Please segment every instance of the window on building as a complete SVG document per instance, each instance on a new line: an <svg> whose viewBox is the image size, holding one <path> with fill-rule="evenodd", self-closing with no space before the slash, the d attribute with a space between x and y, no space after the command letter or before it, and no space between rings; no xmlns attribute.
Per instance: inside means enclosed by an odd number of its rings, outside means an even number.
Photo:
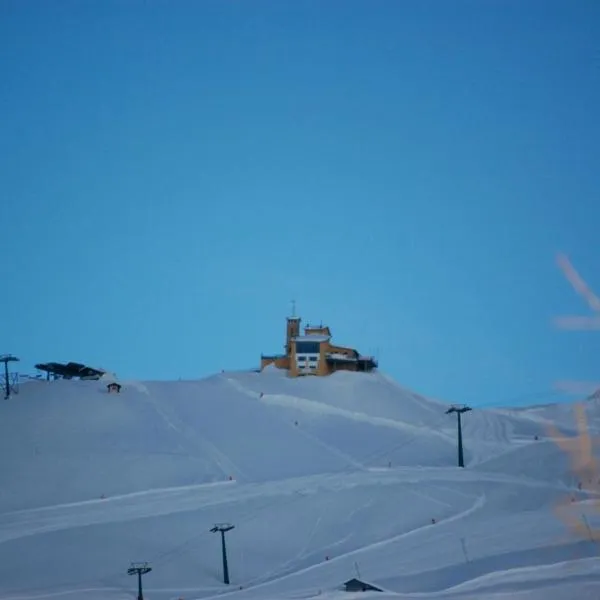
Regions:
<svg viewBox="0 0 600 600"><path fill-rule="evenodd" d="M319 342L296 342L296 353L301 354L319 354L320 350L320 346Z"/></svg>

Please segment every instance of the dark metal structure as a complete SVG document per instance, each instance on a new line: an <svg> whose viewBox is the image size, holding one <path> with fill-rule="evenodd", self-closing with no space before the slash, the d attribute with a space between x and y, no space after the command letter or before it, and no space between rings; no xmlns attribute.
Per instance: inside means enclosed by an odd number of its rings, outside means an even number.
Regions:
<svg viewBox="0 0 600 600"><path fill-rule="evenodd" d="M224 584L230 584L226 548L225 537L225 533L235 528L235 526L231 524L227 523L217 523L210 531L214 533L219 532L221 533L222 549L223 571Z"/></svg>
<svg viewBox="0 0 600 600"><path fill-rule="evenodd" d="M4 371L3 382L2 387L5 393L5 399L9 399L12 392L17 393L18 376L14 376L11 381L11 376L9 372L8 362L18 362L20 359L15 356L11 354L0 355L0 363L4 363Z"/></svg>
<svg viewBox="0 0 600 600"><path fill-rule="evenodd" d="M36 369L46 372L47 378L60 379L58 378L69 379L77 378L86 379L99 379L106 371L91 367L80 363L72 362L65 363L51 362L47 363L40 363L35 365Z"/></svg>
<svg viewBox="0 0 600 600"><path fill-rule="evenodd" d="M325 358L327 363L333 371L340 369L344 369L344 367L353 366L353 370L360 372L369 372L377 368L378 368L378 362L373 356L361 356L355 349L352 356L339 356L328 354Z"/></svg>
<svg viewBox="0 0 600 600"><path fill-rule="evenodd" d="M445 412L447 414L456 413L458 420L458 466L464 468L464 458L463 447L462 430L461 415L464 413L472 410L471 408L465 405L460 406L453 406Z"/></svg>
<svg viewBox="0 0 600 600"><path fill-rule="evenodd" d="M131 563L131 567L127 571L128 575L137 575L138 579L138 593L137 600L143 600L142 583L142 576L152 571L152 568L148 566L147 561L142 563Z"/></svg>
<svg viewBox="0 0 600 600"><path fill-rule="evenodd" d="M371 584L362 581L356 578L354 578L344 582L343 587L344 591L349 592L354 592L377 591L379 592L384 591L379 588Z"/></svg>

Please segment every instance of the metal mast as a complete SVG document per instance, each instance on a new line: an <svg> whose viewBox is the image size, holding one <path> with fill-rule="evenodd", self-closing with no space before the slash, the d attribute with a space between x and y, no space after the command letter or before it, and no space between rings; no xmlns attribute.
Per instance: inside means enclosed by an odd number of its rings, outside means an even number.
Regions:
<svg viewBox="0 0 600 600"><path fill-rule="evenodd" d="M18 362L20 359L13 355L9 354L0 355L0 362L4 364L4 383L3 387L5 392L5 400L10 398L11 391L16 392L16 388L11 383L8 365L9 362Z"/></svg>
<svg viewBox="0 0 600 600"><path fill-rule="evenodd" d="M445 412L447 414L456 413L458 418L458 466L464 468L464 460L463 445L462 430L461 415L464 413L472 410L471 408L465 405L460 406L453 406Z"/></svg>
<svg viewBox="0 0 600 600"><path fill-rule="evenodd" d="M127 571L128 575L137 575L138 581L138 593L137 600L143 600L142 583L142 576L152 571L152 568L148 566L147 561L142 563L131 563L131 567Z"/></svg>
<svg viewBox="0 0 600 600"><path fill-rule="evenodd" d="M224 583L228 584L230 583L228 566L226 548L225 537L225 533L235 528L235 526L231 524L227 523L217 523L210 531L214 533L219 532L221 533L222 549L223 573Z"/></svg>

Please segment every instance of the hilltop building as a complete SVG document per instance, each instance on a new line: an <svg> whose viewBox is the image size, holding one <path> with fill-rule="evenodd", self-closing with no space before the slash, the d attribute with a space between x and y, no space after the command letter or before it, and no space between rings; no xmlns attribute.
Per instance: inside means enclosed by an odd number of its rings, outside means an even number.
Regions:
<svg viewBox="0 0 600 600"><path fill-rule="evenodd" d="M313 326L307 325L304 329L304 334L301 334L301 317L292 316L287 318L285 353L276 355L261 355L261 370L270 365L287 370L290 377L306 375L327 376L339 370L369 372L378 367L375 357L360 355L358 351L349 347L338 346L331 343L331 332L328 326Z"/></svg>

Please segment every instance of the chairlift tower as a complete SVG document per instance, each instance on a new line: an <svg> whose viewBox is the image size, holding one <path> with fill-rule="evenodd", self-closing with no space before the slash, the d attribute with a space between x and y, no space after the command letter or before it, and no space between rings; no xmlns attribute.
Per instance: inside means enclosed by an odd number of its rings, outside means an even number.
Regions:
<svg viewBox="0 0 600 600"><path fill-rule="evenodd" d="M223 571L224 584L230 584L226 548L225 537L225 533L235 528L235 526L231 524L227 523L219 523L209 530L214 533L219 532L221 533L222 549Z"/></svg>
<svg viewBox="0 0 600 600"><path fill-rule="evenodd" d="M10 398L11 391L15 393L17 392L16 383L16 378L14 378L14 383L12 382L10 377L8 363L11 362L18 362L20 359L15 356L11 354L6 354L4 355L0 355L0 363L4 363L4 377L2 386L5 392L5 398L6 400Z"/></svg>
<svg viewBox="0 0 600 600"><path fill-rule="evenodd" d="M464 468L463 441L462 436L462 432L461 415L464 413L472 410L471 408L465 405L459 406L455 405L446 411L446 414L456 413L458 420L458 466Z"/></svg>
<svg viewBox="0 0 600 600"><path fill-rule="evenodd" d="M127 572L128 575L137 575L138 581L138 593L137 600L143 600L142 583L142 576L152 571L152 568L148 566L148 562L144 562L140 563L131 563L131 565Z"/></svg>

